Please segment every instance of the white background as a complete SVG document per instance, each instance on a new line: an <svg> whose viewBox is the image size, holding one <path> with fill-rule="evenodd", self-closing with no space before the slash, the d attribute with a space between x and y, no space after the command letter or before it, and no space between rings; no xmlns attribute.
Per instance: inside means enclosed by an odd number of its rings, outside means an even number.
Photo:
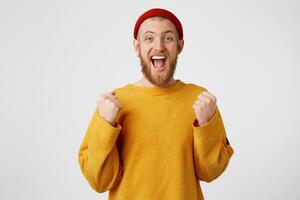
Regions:
<svg viewBox="0 0 300 200"><path fill-rule="evenodd" d="M216 96L229 139L235 152L225 173L212 183L202 183L204 194L207 200L220 199L236 200L271 199L300 199L299 170L300 160L299 156L300 84L299 78L300 50L300 1L261 1L257 0L239 1L166 1L162 3L147 1L89 1L60 0L46 1L31 0L25 1L17 0L7 1L1 0L0 7L0 142L0 199L26 199L30 200L51 199L107 199L107 193L99 194L91 189L81 173L77 160L78 150L96 105L96 96L102 93L135 81L142 76L138 59L132 47L132 34L135 21L141 13L153 7L160 7L168 9L175 13L183 24L185 43L184 49L179 59L175 78L203 86Z"/></svg>

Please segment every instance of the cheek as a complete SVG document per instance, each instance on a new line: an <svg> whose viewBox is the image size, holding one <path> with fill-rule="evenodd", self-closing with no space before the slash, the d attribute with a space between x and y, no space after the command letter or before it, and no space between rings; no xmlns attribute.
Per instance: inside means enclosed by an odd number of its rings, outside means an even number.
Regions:
<svg viewBox="0 0 300 200"><path fill-rule="evenodd" d="M175 58L178 53L178 48L177 44L173 43L175 44L173 44L168 47L168 52L169 50L170 55L173 59L174 56Z"/></svg>
<svg viewBox="0 0 300 200"><path fill-rule="evenodd" d="M141 47L140 48L140 52L143 56L144 57L148 55L150 50L150 48L145 46Z"/></svg>
<svg viewBox="0 0 300 200"><path fill-rule="evenodd" d="M177 50L174 50L170 51L170 57L172 60L175 59L178 53L178 51Z"/></svg>

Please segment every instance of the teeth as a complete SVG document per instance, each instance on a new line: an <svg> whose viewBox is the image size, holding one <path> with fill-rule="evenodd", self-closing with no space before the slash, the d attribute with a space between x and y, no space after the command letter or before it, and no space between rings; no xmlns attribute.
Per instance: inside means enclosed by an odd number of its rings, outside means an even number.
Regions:
<svg viewBox="0 0 300 200"><path fill-rule="evenodd" d="M152 56L152 59L165 59L167 57L163 56Z"/></svg>

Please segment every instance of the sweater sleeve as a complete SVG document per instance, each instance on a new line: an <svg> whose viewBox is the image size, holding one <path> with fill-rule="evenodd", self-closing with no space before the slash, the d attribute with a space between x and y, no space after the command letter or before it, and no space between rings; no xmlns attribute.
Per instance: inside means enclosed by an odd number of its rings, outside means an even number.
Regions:
<svg viewBox="0 0 300 200"><path fill-rule="evenodd" d="M223 173L227 167L230 159L234 152L227 139L226 133L222 119L219 111L217 107L215 114L208 123L203 126L196 126L197 119L193 120L194 143L194 155L195 171L198 179L207 182L211 182Z"/></svg>
<svg viewBox="0 0 300 200"><path fill-rule="evenodd" d="M118 122L115 127L108 123L96 110L91 120L82 143L79 150L78 155L78 161L82 172L85 177L93 189L98 192L103 192L107 191L117 185L121 178L123 169L119 159L119 155L118 150L116 143L121 127Z"/></svg>

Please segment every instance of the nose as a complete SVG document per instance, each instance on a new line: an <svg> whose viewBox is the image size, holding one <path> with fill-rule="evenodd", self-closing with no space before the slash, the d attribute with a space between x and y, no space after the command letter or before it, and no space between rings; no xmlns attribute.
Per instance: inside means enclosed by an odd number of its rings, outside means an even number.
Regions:
<svg viewBox="0 0 300 200"><path fill-rule="evenodd" d="M154 50L159 52L164 50L164 44L162 39L159 38L155 40L154 45Z"/></svg>

